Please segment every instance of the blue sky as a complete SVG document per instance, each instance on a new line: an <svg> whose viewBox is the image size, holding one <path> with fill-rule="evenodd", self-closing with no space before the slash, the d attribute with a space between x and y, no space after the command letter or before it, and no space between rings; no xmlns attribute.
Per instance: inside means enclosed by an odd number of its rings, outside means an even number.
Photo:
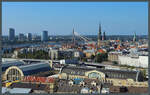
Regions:
<svg viewBox="0 0 150 95"><path fill-rule="evenodd" d="M148 33L148 3L146 2L19 2L3 2L2 5L2 34L4 35L8 35L8 29L11 28L15 28L16 32L16 34L21 33L25 33L23 34L29 33L38 34L40 35L43 30L47 30L50 36L51 35L71 35L73 26L75 29L75 31L82 35L97 35L98 31L99 22L101 22L102 26L102 32L105 31L107 35L133 35L135 31L137 35L147 35Z"/></svg>

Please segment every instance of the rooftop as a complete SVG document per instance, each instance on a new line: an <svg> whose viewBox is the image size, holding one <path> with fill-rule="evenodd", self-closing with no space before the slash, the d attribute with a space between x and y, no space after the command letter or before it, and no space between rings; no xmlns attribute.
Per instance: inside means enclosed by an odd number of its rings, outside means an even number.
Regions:
<svg viewBox="0 0 150 95"><path fill-rule="evenodd" d="M11 88L2 87L2 93L30 93L31 92L31 88L15 88L9 89Z"/></svg>

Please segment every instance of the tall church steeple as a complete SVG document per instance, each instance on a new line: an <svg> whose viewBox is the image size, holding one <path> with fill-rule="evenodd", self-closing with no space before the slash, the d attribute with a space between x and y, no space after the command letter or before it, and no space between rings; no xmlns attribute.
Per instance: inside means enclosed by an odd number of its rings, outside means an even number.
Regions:
<svg viewBox="0 0 150 95"><path fill-rule="evenodd" d="M99 23L99 29L98 36L98 40L97 43L99 49L100 46L100 41L102 40L101 31L101 23Z"/></svg>
<svg viewBox="0 0 150 95"><path fill-rule="evenodd" d="M105 32L104 30L102 40L106 40L106 37Z"/></svg>
<svg viewBox="0 0 150 95"><path fill-rule="evenodd" d="M75 45L75 38L74 29L74 27L72 32L73 34L72 40L74 47Z"/></svg>
<svg viewBox="0 0 150 95"><path fill-rule="evenodd" d="M102 40L101 35L101 23L99 23L99 28L98 39Z"/></svg>
<svg viewBox="0 0 150 95"><path fill-rule="evenodd" d="M136 40L136 32L134 32L133 42L137 41Z"/></svg>

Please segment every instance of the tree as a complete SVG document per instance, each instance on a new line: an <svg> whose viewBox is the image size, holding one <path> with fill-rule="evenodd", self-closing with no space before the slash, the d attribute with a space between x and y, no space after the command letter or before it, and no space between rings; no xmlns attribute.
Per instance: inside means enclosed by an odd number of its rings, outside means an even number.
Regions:
<svg viewBox="0 0 150 95"><path fill-rule="evenodd" d="M142 72L145 79L146 77L146 69L142 70Z"/></svg>
<svg viewBox="0 0 150 95"><path fill-rule="evenodd" d="M91 59L94 60L95 56L93 55L91 55Z"/></svg>
<svg viewBox="0 0 150 95"><path fill-rule="evenodd" d="M38 51L31 53L32 52L26 53L20 53L18 54L18 58L25 58L38 59L48 59L49 58L48 53L48 52L42 50L38 50Z"/></svg>
<svg viewBox="0 0 150 95"><path fill-rule="evenodd" d="M102 63L100 62L104 61L107 61L108 55L107 53L98 53L96 56L96 62Z"/></svg>
<svg viewBox="0 0 150 95"><path fill-rule="evenodd" d="M82 58L82 61L87 62L87 58Z"/></svg>
<svg viewBox="0 0 150 95"><path fill-rule="evenodd" d="M96 62L97 62L101 63L103 60L102 54L98 54L97 56L96 54Z"/></svg>

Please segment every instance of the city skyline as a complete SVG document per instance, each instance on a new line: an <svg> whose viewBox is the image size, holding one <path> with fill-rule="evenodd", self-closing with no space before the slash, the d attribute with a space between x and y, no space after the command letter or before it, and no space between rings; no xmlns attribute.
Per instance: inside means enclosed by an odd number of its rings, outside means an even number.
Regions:
<svg viewBox="0 0 150 95"><path fill-rule="evenodd" d="M68 93L77 94L110 94L129 93L133 94L140 93L148 93L148 83L149 77L148 73L149 65L149 51L148 47L149 43L148 36L148 2L74 2L47 2L49 3L41 2L20 2L22 3L14 2L2 3L3 20L2 25L2 50L1 48L2 56L2 94L25 93L31 93L36 94L40 93L47 94Z"/></svg>
<svg viewBox="0 0 150 95"><path fill-rule="evenodd" d="M47 31L45 32L49 33L50 32L46 30L40 31L42 32L38 34L36 33L28 33L30 32L26 33L20 33L16 34L15 29L13 28L9 28L8 32L9 30L9 34L7 35L1 35L4 36L8 36L8 37L13 34L10 34L11 29L13 29L14 31L14 37L17 36L23 35L27 37L31 35L34 36L41 36L42 37L43 36L43 32ZM107 34L107 36L129 36L127 35L132 36L136 36L134 35L139 36L149 36L147 34L139 35L136 34L136 32L132 32L134 33L130 35L129 34L121 35L123 34L115 35L111 35ZM90 35L86 34L82 36L95 36L99 35L99 30L97 34ZM105 35L106 37L106 33L107 32L103 31L101 32L101 36ZM45 34L48 36L62 36L60 35L53 35ZM71 35L61 35L64 36L71 36L74 34L69 34ZM80 34L76 32L79 36ZM103 37L100 39L105 39ZM74 28L73 29L74 31Z"/></svg>
<svg viewBox="0 0 150 95"><path fill-rule="evenodd" d="M3 31L2 35L8 35L9 31L8 32L9 28L14 28L15 30L15 34L17 35L20 33L26 34L29 33L41 35L41 31L47 30L49 35L71 35L72 33L72 29L75 28L75 32L77 32L81 34L82 35L97 35L98 33L99 22L101 22L102 28L102 32L106 31L106 35L133 35L135 31L137 35L147 35L148 33L148 3L140 2L132 3L118 3L120 2L115 3L107 2L109 3L99 2L67 2L51 2L49 3L17 3L3 3L3 12L2 17L5 17L2 21Z"/></svg>

